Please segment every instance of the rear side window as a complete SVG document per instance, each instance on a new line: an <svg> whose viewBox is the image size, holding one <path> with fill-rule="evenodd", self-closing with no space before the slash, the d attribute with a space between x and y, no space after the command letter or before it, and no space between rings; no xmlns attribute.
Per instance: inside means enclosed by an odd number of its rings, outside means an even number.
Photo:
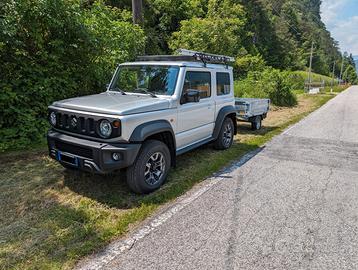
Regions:
<svg viewBox="0 0 358 270"><path fill-rule="evenodd" d="M229 73L218 73L216 74L217 82L217 94L218 96L222 95L226 95L230 93L230 77Z"/></svg>
<svg viewBox="0 0 358 270"><path fill-rule="evenodd" d="M211 96L211 76L210 72L190 71L188 71L185 76L185 80L183 88L183 94L187 91L191 89L192 90L196 90L200 91L200 98L207 98Z"/></svg>

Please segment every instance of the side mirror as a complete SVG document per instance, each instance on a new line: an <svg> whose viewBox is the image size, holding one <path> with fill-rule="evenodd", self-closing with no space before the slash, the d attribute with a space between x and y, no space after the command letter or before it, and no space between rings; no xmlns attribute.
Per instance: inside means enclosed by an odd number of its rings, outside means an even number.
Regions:
<svg viewBox="0 0 358 270"><path fill-rule="evenodd" d="M188 89L183 95L181 99L181 104L196 102L199 102L200 100L200 91L192 89Z"/></svg>
<svg viewBox="0 0 358 270"><path fill-rule="evenodd" d="M108 82L105 86L106 91L110 85Z"/></svg>

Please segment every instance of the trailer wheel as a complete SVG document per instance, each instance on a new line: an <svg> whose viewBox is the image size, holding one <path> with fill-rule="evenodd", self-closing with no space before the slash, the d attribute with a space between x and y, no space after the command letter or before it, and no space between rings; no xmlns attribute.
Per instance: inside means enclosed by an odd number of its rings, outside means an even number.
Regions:
<svg viewBox="0 0 358 270"><path fill-rule="evenodd" d="M251 121L251 126L252 130L260 130L262 126L262 117L260 116L256 116L252 122Z"/></svg>

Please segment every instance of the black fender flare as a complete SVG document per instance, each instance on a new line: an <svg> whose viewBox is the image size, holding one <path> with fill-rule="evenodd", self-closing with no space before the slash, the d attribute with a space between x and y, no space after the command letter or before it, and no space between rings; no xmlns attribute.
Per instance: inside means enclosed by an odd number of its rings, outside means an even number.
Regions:
<svg viewBox="0 0 358 270"><path fill-rule="evenodd" d="M163 132L170 132L175 142L175 138L173 129L170 123L166 120L154 120L156 121L152 121L145 123L144 123L136 127L132 133L129 140L131 142L142 142L147 138L150 136Z"/></svg>
<svg viewBox="0 0 358 270"><path fill-rule="evenodd" d="M229 115L233 115L234 129L235 127L234 133L236 136L237 132L236 111L236 110L235 106L231 105L227 105L227 106L222 107L218 113L215 123L213 134L213 138L216 139L217 139L218 136L223 122L225 118Z"/></svg>
<svg viewBox="0 0 358 270"><path fill-rule="evenodd" d="M169 145L169 149L171 153L172 161L172 166L175 166L176 162L176 140L174 132L172 127L170 123L166 120L154 120L156 121L151 121L140 125L135 128L130 137L129 142L135 143L142 142L143 142L148 138L153 135L160 134L164 132L168 132L170 133L172 138L171 137L172 142L169 144L172 144L171 147Z"/></svg>

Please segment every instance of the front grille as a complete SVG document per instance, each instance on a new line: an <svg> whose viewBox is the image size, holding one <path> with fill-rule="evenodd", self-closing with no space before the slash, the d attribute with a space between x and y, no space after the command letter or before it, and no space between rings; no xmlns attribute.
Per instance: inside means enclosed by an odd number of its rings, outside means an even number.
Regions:
<svg viewBox="0 0 358 270"><path fill-rule="evenodd" d="M111 122L118 120L117 118L88 115L80 113L58 111L54 110L56 114L56 119L57 119L55 127L56 129L78 134L102 139L98 132L100 120L101 121L105 119ZM112 134L108 139L117 137L121 136L121 128L119 127L112 126ZM50 113L52 110L50 108Z"/></svg>
<svg viewBox="0 0 358 270"><path fill-rule="evenodd" d="M57 112L57 122L56 127L60 129L65 130L76 133L81 134L93 136L97 136L95 131L96 127L95 125L96 123L93 118L78 117L78 116L60 112Z"/></svg>
<svg viewBox="0 0 358 270"><path fill-rule="evenodd" d="M92 159L93 157L92 149L91 149L84 147L74 145L60 141L56 141L55 144L56 147L59 151L68 152L68 153L80 156L87 158Z"/></svg>

